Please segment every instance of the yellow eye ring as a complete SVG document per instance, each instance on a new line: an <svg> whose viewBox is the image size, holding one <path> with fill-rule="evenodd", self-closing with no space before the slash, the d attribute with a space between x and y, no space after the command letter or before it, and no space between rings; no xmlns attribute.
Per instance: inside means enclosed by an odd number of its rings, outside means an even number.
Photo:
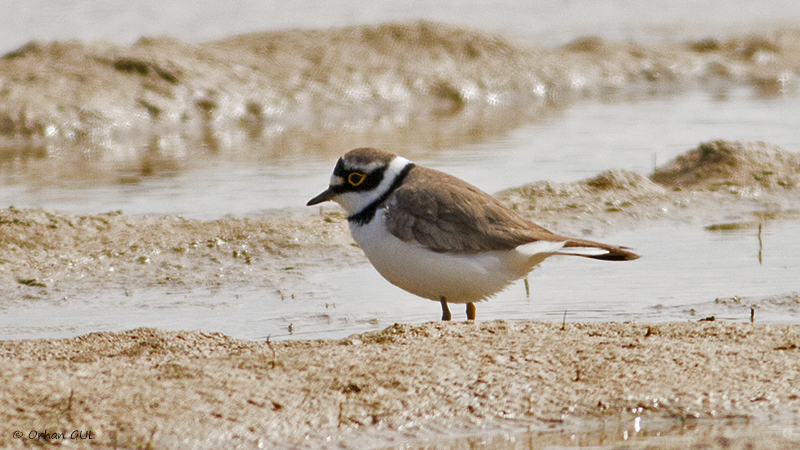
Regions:
<svg viewBox="0 0 800 450"><path fill-rule="evenodd" d="M366 174L356 172L352 172L354 173L349 174L347 180L348 178L348 183L352 186L356 187L363 183L367 176Z"/></svg>

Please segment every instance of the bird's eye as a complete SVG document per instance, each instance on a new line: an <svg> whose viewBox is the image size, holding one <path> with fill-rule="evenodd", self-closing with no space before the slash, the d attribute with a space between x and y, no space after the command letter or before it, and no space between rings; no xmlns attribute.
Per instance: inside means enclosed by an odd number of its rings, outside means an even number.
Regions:
<svg viewBox="0 0 800 450"><path fill-rule="evenodd" d="M354 187L358 186L363 183L363 182L367 177L367 175L362 173L356 172L354 172L349 174L347 179L349 184Z"/></svg>

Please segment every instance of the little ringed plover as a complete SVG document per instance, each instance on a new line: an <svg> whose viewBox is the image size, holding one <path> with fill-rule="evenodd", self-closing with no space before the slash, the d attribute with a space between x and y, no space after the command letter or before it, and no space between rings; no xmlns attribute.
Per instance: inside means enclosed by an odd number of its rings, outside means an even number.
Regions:
<svg viewBox="0 0 800 450"><path fill-rule="evenodd" d="M640 257L625 248L557 235L523 218L491 196L460 179L439 171L419 166L400 156L370 148L357 148L340 157L334 169L328 188L308 202L309 206L331 200L337 202L346 211L352 236L381 275L393 284L417 296L441 302L443 321L452 319L447 303L466 303L468 320L475 320L475 302L485 300L527 274L546 258L555 255L573 255L608 261L634 260Z"/></svg>

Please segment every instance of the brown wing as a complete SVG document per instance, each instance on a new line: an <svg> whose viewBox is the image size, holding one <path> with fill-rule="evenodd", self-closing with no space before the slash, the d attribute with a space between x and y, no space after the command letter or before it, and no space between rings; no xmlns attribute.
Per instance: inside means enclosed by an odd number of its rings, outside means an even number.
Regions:
<svg viewBox="0 0 800 450"><path fill-rule="evenodd" d="M387 206L387 227L392 234L404 241L415 241L436 252L449 251L471 253L493 250L508 250L523 244L543 239L555 241L566 240L522 218L495 199L477 188L459 179L438 171L417 166L409 173L402 186L393 193Z"/></svg>
<svg viewBox="0 0 800 450"><path fill-rule="evenodd" d="M566 242L562 253L570 254L569 249L585 247L606 249L609 253L598 255L584 254L577 252L572 254L601 260L620 261L639 259L638 255L625 248L587 240L563 237L524 219L492 197L475 187L459 179L432 169L415 166L409 173L403 184L393 193L387 206L387 225L389 232L404 241L416 241L430 249L439 252L448 251L470 253L495 250L509 250L523 244L541 240Z"/></svg>

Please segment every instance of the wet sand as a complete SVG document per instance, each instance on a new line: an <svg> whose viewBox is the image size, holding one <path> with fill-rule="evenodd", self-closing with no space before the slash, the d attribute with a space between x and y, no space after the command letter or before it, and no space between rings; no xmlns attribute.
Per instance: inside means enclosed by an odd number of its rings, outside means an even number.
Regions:
<svg viewBox="0 0 800 450"><path fill-rule="evenodd" d="M29 430L54 432L91 431L96 440L76 444L132 448L373 448L440 436L545 429L596 420L656 422L661 419L690 425L697 420L758 418L793 429L800 406L800 326L704 322L655 324L618 323L572 324L498 321L483 323L436 323L401 325L340 340L273 342L238 341L219 334L138 329L119 333L96 333L73 339L1 342L3 376L0 445L7 449L31 445ZM747 440L756 448L790 448L797 439L783 442ZM11 439L14 430L22 430L23 439Z"/></svg>

